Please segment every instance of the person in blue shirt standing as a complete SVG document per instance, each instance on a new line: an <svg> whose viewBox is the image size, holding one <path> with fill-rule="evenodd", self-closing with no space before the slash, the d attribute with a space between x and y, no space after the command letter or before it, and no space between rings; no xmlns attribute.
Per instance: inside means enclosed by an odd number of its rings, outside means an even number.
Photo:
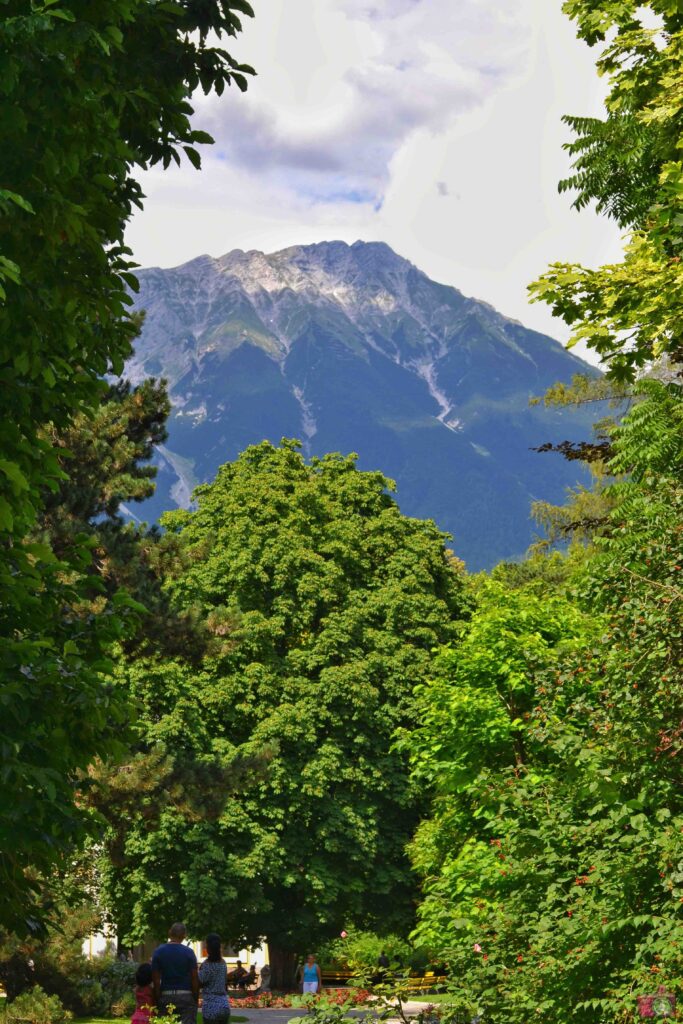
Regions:
<svg viewBox="0 0 683 1024"><path fill-rule="evenodd" d="M184 944L186 929L184 923L176 922L169 929L169 941L159 946L154 952L152 958L153 987L159 1014L169 1013L169 1007L173 1006L175 1015L179 1018L182 1024L196 1024L199 986L197 960L194 951Z"/></svg>
<svg viewBox="0 0 683 1024"><path fill-rule="evenodd" d="M316 962L313 954L308 954L303 969L303 993L317 993L322 991L322 979L320 969Z"/></svg>

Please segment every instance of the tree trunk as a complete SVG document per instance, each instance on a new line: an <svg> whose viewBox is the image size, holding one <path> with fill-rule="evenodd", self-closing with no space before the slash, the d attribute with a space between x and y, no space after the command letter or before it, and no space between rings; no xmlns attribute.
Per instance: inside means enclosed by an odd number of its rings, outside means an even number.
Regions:
<svg viewBox="0 0 683 1024"><path fill-rule="evenodd" d="M277 991L290 990L296 987L297 953L284 949L268 941L269 961L271 972L271 989Z"/></svg>

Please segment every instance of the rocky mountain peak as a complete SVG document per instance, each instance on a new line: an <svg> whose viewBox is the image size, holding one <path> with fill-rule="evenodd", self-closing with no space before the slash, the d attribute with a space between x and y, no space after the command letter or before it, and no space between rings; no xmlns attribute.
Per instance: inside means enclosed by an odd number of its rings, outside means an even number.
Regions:
<svg viewBox="0 0 683 1024"><path fill-rule="evenodd" d="M521 553L531 538L528 507L533 496L560 501L565 487L576 482L576 468L529 453L532 445L585 434L585 424L569 413L529 408L527 398L587 367L556 342L500 315L491 307L431 279L384 243L334 241L290 247L273 253L235 249L218 258L201 256L177 268L142 270L136 305L146 310L145 327L127 371L134 380L146 375L166 376L174 408L168 445L160 457L163 470L153 511L188 499L194 483L212 476L219 465L253 442L299 436L308 455L337 450L359 452L361 468L380 469L398 481L398 500L407 513L430 517L455 534L455 550L475 567Z"/></svg>
<svg viewBox="0 0 683 1024"><path fill-rule="evenodd" d="M345 308L373 301L373 296L383 292L394 298L394 305L400 301L408 274L419 274L410 262L395 254L385 243L369 243L358 241L351 246L341 240L295 246L269 254L254 250L233 250L214 261L211 270L227 279L234 278L253 297L264 291L272 298L287 291L305 293L309 298L335 303Z"/></svg>

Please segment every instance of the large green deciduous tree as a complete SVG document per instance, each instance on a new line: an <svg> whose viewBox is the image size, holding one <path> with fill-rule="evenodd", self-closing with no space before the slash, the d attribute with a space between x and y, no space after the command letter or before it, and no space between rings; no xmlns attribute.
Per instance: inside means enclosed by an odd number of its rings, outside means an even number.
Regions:
<svg viewBox="0 0 683 1024"><path fill-rule="evenodd" d="M422 824L413 845L415 863L426 879L417 935L447 959L457 983L458 1006L513 1024L535 1019L593 1024L637 1019L636 996L655 992L660 984L680 995L683 960L683 810L681 760L683 749L683 486L683 394L677 385L647 380L636 387L641 398L614 433L613 471L626 477L613 487L609 525L579 569L564 599L554 592L535 594L531 603L524 587L504 600L482 602L456 659L444 654L436 680L422 691L421 727L412 740L415 773L437 787L433 817Z"/></svg>
<svg viewBox="0 0 683 1024"><path fill-rule="evenodd" d="M266 765L235 795L226 794L225 810L214 819L165 806L150 827L150 801L142 800L125 821L112 817L109 844L108 889L113 915L125 935L134 939L180 915L195 934L211 926L237 941L268 937L275 967L285 969L288 956L352 923L374 923L387 930L410 919L414 894L404 847L418 818L420 799L409 785L404 757L392 748L394 730L412 723L412 688L428 673L432 647L450 639L466 605L460 571L434 524L405 518L387 491L390 484L380 473L358 472L354 458L329 455L306 464L295 441L276 447L264 441L219 470L216 482L196 489L197 511L167 513L171 594L177 606L200 613L211 639L200 671L189 671L179 663L137 662L127 670L133 695L141 704L140 750L159 742L179 756L231 764L236 755L266 759Z"/></svg>
<svg viewBox="0 0 683 1024"><path fill-rule="evenodd" d="M592 45L604 46L597 67L610 83L604 119L567 117L578 138L568 148L575 158L574 173L560 187L577 191L575 205L580 208L592 201L630 231L623 260L594 270L571 264L554 264L531 289L534 297L550 303L554 312L572 327L572 341L582 340L604 358L608 373L618 380L633 380L644 366L665 353L681 362L683 291L683 162L680 155L683 136L683 13L679 3L668 0L565 0L564 10L576 20L580 37ZM659 19L660 27L651 27L646 15Z"/></svg>
<svg viewBox="0 0 683 1024"><path fill-rule="evenodd" d="M105 755L125 712L104 680L107 647L125 628L121 596L92 615L83 615L82 600L95 583L87 578L91 561L87 548L72 547L65 561L33 537L46 487L57 488L62 477L59 454L51 445L51 432L64 433L76 413L90 411L107 388L102 375L121 368L136 330L126 290L136 286L124 240L125 223L143 198L135 171L185 155L198 166L195 144L211 140L191 127L190 95L198 87L220 91L232 82L244 89L249 68L239 67L219 42L240 30L238 14L252 14L247 0L6 0L0 7L0 379L3 413L0 429L0 787L0 922L17 924L28 914L27 865L45 869L72 840L75 821L73 775L96 753Z"/></svg>
<svg viewBox="0 0 683 1024"><path fill-rule="evenodd" d="M598 530L590 529L590 546L568 575L534 596L534 642L518 624L505 627L498 610L481 606L472 623L475 636L482 614L493 632L474 653L466 639L454 664L445 656L435 685L422 691L424 725L413 740L415 772L437 786L433 817L422 825L413 848L416 865L425 878L417 935L445 955L458 982L455 998L459 1011L476 1010L509 1024L535 1019L590 1024L636 1020L636 997L664 987L680 993L683 939L681 744L683 637L682 395L673 373L668 381L639 379L634 386L635 405L611 435L607 471L620 479L604 490ZM679 359L681 331L681 164L683 15L679 4L663 0L565 0L564 9L577 20L580 35L591 44L606 44L599 65L611 82L605 120L568 119L579 136L573 147L576 174L561 187L578 189L577 207L592 201L631 230L623 262L594 270L556 264L533 288L605 361L616 384L632 382L658 357ZM497 681L481 690L480 679L497 649L499 675L522 668L522 751L497 743L506 719ZM568 608L583 619L573 638L529 663L552 619L552 607L562 595ZM644 28L642 14L659 14L662 27ZM479 728L462 734L468 714Z"/></svg>

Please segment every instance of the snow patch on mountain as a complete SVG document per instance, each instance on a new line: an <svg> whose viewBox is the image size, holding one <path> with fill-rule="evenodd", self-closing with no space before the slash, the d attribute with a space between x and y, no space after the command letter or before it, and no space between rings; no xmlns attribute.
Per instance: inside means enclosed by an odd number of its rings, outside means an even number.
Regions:
<svg viewBox="0 0 683 1024"><path fill-rule="evenodd" d="M417 374L427 385L430 394L438 405L440 410L437 419L449 429L455 431L461 429L463 423L457 417L450 415L453 411L453 404L445 393L438 385L436 368L433 359L424 359L413 362L412 366Z"/></svg>
<svg viewBox="0 0 683 1024"><path fill-rule="evenodd" d="M191 409L182 409L177 411L176 414L179 418L184 416L193 419L195 426L207 419L208 412L206 404L203 402L198 406ZM174 405L179 405L175 401L175 396L174 399Z"/></svg>
<svg viewBox="0 0 683 1024"><path fill-rule="evenodd" d="M311 404L306 401L305 395L303 389L297 386L292 386L292 392L301 410L301 428L306 441L305 448L310 449L310 441L316 435L318 428Z"/></svg>
<svg viewBox="0 0 683 1024"><path fill-rule="evenodd" d="M174 452L162 445L157 445L156 450L166 464L176 474L176 480L170 489L170 495L178 507L186 509L190 507L192 493L199 482L193 471L193 461Z"/></svg>

